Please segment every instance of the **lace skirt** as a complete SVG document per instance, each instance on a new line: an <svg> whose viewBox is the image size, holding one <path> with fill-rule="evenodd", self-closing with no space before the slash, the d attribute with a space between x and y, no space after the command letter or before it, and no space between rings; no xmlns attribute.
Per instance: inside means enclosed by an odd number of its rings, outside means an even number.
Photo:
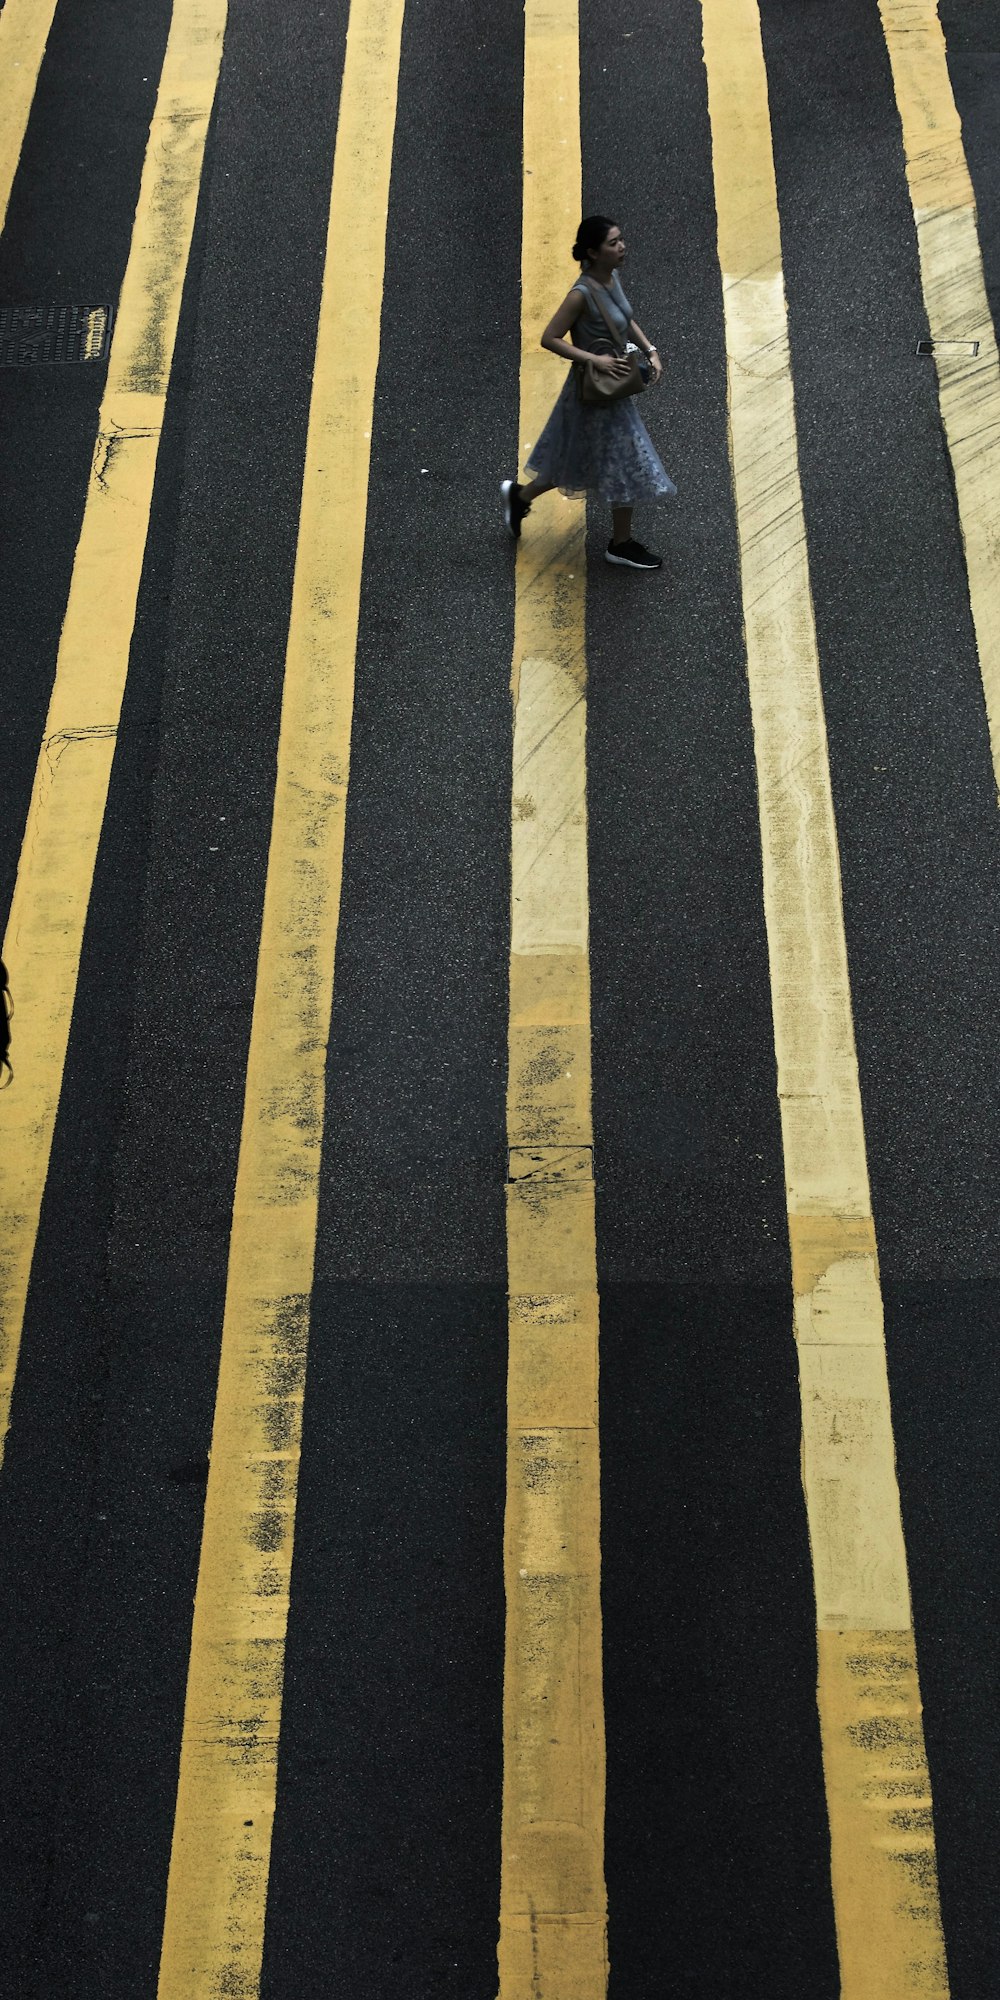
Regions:
<svg viewBox="0 0 1000 2000"><path fill-rule="evenodd" d="M624 398L606 408L583 403L578 393L573 369L527 461L526 471L559 488L568 497L593 494L612 506L629 506L637 502L673 496L677 491L665 470L637 410L637 398Z"/></svg>

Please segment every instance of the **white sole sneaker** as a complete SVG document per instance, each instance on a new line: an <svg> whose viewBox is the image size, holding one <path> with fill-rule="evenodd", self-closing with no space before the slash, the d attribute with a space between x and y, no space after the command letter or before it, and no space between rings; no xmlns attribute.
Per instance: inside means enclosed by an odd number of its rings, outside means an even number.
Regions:
<svg viewBox="0 0 1000 2000"><path fill-rule="evenodd" d="M615 555L609 547L604 553L604 558L607 562L616 566L628 567L634 570L646 573L654 573L662 567L662 563L660 559L649 561L637 561L627 555Z"/></svg>

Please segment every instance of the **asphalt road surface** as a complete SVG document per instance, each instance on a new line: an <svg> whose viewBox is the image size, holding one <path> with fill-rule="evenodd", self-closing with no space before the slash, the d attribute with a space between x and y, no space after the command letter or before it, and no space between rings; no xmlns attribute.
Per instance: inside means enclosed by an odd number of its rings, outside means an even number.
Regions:
<svg viewBox="0 0 1000 2000"><path fill-rule="evenodd" d="M0 1989L13 2000L491 2000L497 1992L505 1769L514 1768L519 1681L505 1702L512 651L539 502L516 555L500 521L498 484L517 469L522 257L551 259L551 310L574 274L563 240L530 242L521 110L526 91L524 11L405 0L394 103L380 45L359 45L356 104L345 66L349 22L376 0L230 0L217 82L203 90L189 245L149 507L124 488L118 518L142 572L92 871L73 840L28 878L41 823L79 741L47 723L83 522L111 480L112 447L96 440L108 358L0 365L3 912L21 880L35 926L9 937L15 1080L0 1100L7 1247L17 1239L31 1268L25 1303L9 1308L15 1370L0 1480ZM722 150L694 0L580 0L578 129L584 206L620 219L629 247L625 288L667 365L644 413L679 497L636 517L665 566L652 577L608 567L601 509L591 503L586 548L587 802L593 1172L599 1297L602 1692L581 1714L607 1735L603 1852L611 2000L993 2000L1000 1987L1000 819L982 670L986 630L1000 628L1000 558L986 547L976 620L935 362L915 345L934 328L923 279L895 80L876 0L760 0L801 482L930 1793L910 1801L921 1818L921 1917L933 1931L938 1885L944 1961L894 1970L872 1933L865 1970L842 1976L847 1926L869 1864L849 1847L831 1865L832 1753L820 1737L815 1522L808 1513L742 564L750 530L735 504L717 221ZM281 1039L266 1045L275 975L258 969L320 303L375 376L368 418L342 397L330 560L361 567L337 946L315 1162L314 1274L272 1394L302 1413L275 1452L279 1544L293 1563L276 1673L257 1692L280 1697L280 1741L263 1724L230 1752L221 1783L261 1772L264 1859L216 1882L214 1830L226 1816L179 1803L194 1601L242 1619L243 1569L201 1559L256 986L260 1088L298 1087ZM57 0L14 173L0 250L0 306L119 306L170 25L170 0ZM941 0L993 319L1000 312L1000 7L996 0ZM60 930L70 884L85 919L64 1057L34 1054L28 937ZM326 243L339 120L339 158L371 135L389 177L382 274L348 207ZM168 1972L169 1876L179 1937L199 1935L172 1873L184 1836L221 1942ZM54 1075L58 1110L30 1214L15 1154ZM114 649L119 563L110 557L80 670L98 677ZM598 1985L506 1972L502 2000L591 2000ZM11 102L16 7L0 11L0 98ZM211 1476L225 1544L227 1431L218 1429ZM1000 458L985 431L978 465L1000 520ZM757 32L754 0L704 0Z"/></svg>

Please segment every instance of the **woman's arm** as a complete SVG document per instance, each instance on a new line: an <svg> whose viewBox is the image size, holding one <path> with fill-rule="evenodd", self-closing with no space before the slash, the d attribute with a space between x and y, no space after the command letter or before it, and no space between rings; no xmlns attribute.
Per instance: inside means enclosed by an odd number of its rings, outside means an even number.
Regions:
<svg viewBox="0 0 1000 2000"><path fill-rule="evenodd" d="M574 288L566 297L541 335L541 346L563 358L572 361L590 362L607 371L618 372L628 366L619 356L596 354L577 346L566 337L583 309L584 303L583 295Z"/></svg>
<svg viewBox="0 0 1000 2000"><path fill-rule="evenodd" d="M650 360L653 371L654 382L658 382L662 374L662 366L657 349L653 345L634 319L629 322L630 330L637 344Z"/></svg>

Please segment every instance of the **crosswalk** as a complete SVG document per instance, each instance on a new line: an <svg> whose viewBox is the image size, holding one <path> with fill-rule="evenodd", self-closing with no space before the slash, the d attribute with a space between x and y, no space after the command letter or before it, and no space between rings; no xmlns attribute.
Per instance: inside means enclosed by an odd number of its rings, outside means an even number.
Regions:
<svg viewBox="0 0 1000 2000"><path fill-rule="evenodd" d="M944 2000L950 1992L800 467L779 216L758 0L700 0L790 1267L788 1370L799 1372L804 1521L808 1524L830 1883L843 2000ZM270 1991L265 1972L287 1637L296 1602L295 1537L304 1409L308 1398L336 948L348 841L357 652L370 472L380 416L379 329L398 306L385 285L402 51L418 20L405 0L351 0L335 148L223 1317L213 1339L220 1359L156 1979L161 1999ZM615 1907L604 1863L606 1702L601 1591L600 1242L596 1210L587 824L588 579L583 505L554 496L538 507L517 554L511 634L511 732L506 1239L508 1288L505 1623L496 1901L500 2000L598 2000L615 1988ZM4 952L17 1005L14 1086L2 1098L0 1309L5 1357L0 1422L17 1432L17 1375L81 957L121 717L172 359L220 68L233 24L224 0L175 0ZM937 14L927 0L881 0L996 773L1000 729L1000 377L960 129ZM523 68L520 441L522 460L545 419L553 372L537 343L584 200L583 0L526 0ZM47 24L11 0L0 15L0 61L16 35L21 74L0 78L0 166L19 157ZM340 1991L335 1969L317 1969L315 1991Z"/></svg>
<svg viewBox="0 0 1000 2000"><path fill-rule="evenodd" d="M342 88L328 234L328 272L320 310L278 754L276 788L230 1252L221 1360L192 1641L159 1991L164 2000L196 1991L258 1991L277 1770L284 1657L315 1249L327 1048L341 885L369 452L378 357L377 339L356 342L355 321L377 329L382 295L389 174L396 103L402 0L373 0L351 11ZM350 296L336 282L337 245L351 233L359 272Z"/></svg>
<svg viewBox="0 0 1000 2000"><path fill-rule="evenodd" d="M511 951L507 1123L510 1150L507 1214L509 1308L508 1465L505 1553L504 1798L499 1969L502 2000L535 1991L598 1997L607 1988L607 1898L603 1867L604 1757L600 1597L600 1497L597 1407L598 1303L591 1100L586 757L585 508L582 501L548 497L544 526L526 540L517 565L512 680ZM525 16L520 456L525 459L548 414L552 380L539 344L557 245L574 240L581 200L578 32L574 0L530 0Z"/></svg>
<svg viewBox="0 0 1000 2000"><path fill-rule="evenodd" d="M984 283L975 204L948 73L946 48L936 9L908 7L905 0L883 0L880 8L901 122L909 188L917 234L924 300L934 349L942 420L955 484L995 773L1000 788L1000 498L995 474L995 441L1000 429L1000 380L996 336Z"/></svg>
<svg viewBox="0 0 1000 2000"><path fill-rule="evenodd" d="M0 1370L0 1433L6 1437L33 1251L58 1104L84 931L126 679L162 423L208 126L221 56L226 9L210 0L189 0L176 8L153 121L95 443L91 476L43 741L40 749L5 944L17 970L20 1008L33 1025L20 1044L18 1088L8 1108L3 1200L4 1248L0 1276L3 1364Z"/></svg>
<svg viewBox="0 0 1000 2000"><path fill-rule="evenodd" d="M904 1544L896 1480L875 1230L868 1179L834 817L798 464L777 202L768 126L766 76L755 9L705 0L705 37L727 339L732 462L742 570L744 617L762 832L763 872L802 1407L803 1481L812 1553L818 1629L818 1684L842 1989L846 1994L948 1993Z"/></svg>
<svg viewBox="0 0 1000 2000"><path fill-rule="evenodd" d="M3 65L4 88L0 102L0 228L6 217L12 183L17 168L39 71L57 0L45 0L45 4L32 4L32 0L8 0L0 17L0 59Z"/></svg>

